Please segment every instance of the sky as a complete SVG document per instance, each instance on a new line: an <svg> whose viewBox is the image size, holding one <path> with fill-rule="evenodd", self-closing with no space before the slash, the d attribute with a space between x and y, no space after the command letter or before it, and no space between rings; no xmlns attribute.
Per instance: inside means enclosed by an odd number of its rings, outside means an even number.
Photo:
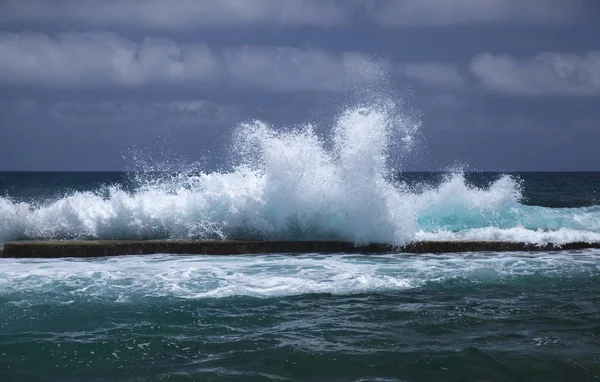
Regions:
<svg viewBox="0 0 600 382"><path fill-rule="evenodd" d="M600 0L71 0L0 0L0 171L115 171L135 169L141 163L200 163L207 168L220 168L228 164L231 136L238 123L259 118L277 128L313 122L324 135L343 105L359 104L361 89L382 89L403 104L408 115L419 118L418 146L394 165L402 171L434 171L461 168L474 171L600 171Z"/></svg>

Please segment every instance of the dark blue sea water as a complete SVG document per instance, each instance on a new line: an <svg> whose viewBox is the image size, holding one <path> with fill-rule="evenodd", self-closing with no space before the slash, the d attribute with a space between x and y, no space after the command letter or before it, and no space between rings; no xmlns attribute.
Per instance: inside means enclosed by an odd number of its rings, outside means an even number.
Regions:
<svg viewBox="0 0 600 382"><path fill-rule="evenodd" d="M570 252L526 253L484 253L425 255L393 254L375 256L306 254L295 256L273 254L228 257L160 255L78 260L0 259L0 381L201 381L206 380L411 381L592 381L600 379L600 250ZM338 178L324 166L320 170L290 173L274 166L263 172L242 168L220 173L0 173L0 238L4 241L21 239L126 238L339 238L358 241L458 240L462 239L521 240L539 243L600 240L599 173L394 173L373 180L367 171L352 178Z"/></svg>

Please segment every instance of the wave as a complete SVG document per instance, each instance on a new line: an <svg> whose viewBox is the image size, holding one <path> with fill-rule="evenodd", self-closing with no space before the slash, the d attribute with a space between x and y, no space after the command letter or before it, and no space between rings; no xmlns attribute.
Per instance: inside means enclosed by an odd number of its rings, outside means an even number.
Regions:
<svg viewBox="0 0 600 382"><path fill-rule="evenodd" d="M196 299L247 296L263 298L322 293L341 295L368 293L383 293L420 288L432 288L449 284L528 284L534 289L539 289L539 283L572 282L577 279L588 280L600 276L597 249L571 253L543 253L533 256L505 252L496 256L476 255L425 255L419 256L397 255L366 256L356 255L244 256L225 257L215 256L181 256L165 255L87 260L72 259L28 260L5 259L0 273L0 297L12 304L42 304L54 299L64 302L86 299L98 299L116 302L146 301L150 298L171 298Z"/></svg>
<svg viewBox="0 0 600 382"><path fill-rule="evenodd" d="M238 125L231 149L238 162L230 171L203 172L199 169L168 176L147 177L134 191L115 186L94 190L73 192L51 201L29 202L0 197L0 243L18 239L180 239L346 240L358 243L375 242L402 244L417 240L500 240L538 243L584 241L600 241L600 207L552 208L523 205L520 180L505 174L484 189L469 185L462 172L449 173L441 184L434 187L417 187L394 177L390 156L401 156L413 143L418 124L403 116L388 102L374 106L350 108L341 114L332 128L331 136L322 138L311 124L292 128L274 127L258 120Z"/></svg>

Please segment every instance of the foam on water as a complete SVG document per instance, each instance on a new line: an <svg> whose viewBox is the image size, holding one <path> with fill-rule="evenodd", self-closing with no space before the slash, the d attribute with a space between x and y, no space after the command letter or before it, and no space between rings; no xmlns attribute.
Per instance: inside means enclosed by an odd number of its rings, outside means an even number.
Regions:
<svg viewBox="0 0 600 382"><path fill-rule="evenodd" d="M491 282L510 283L524 277L551 277L569 278L599 276L598 250L569 253L527 254L506 253L493 256L477 255L424 255L420 256L398 255L365 256L359 255L320 255L314 254L290 257L285 255L220 257L216 256L201 257L164 255L138 257L134 256L92 260L26 260L4 259L0 271L0 295L6 303L24 305L46 303L50 301L69 303L79 300L98 299L116 302L130 302L141 299L166 297L188 299L221 298L234 296L271 297L288 296L312 293L325 293L341 295L398 291L421 287L428 284L460 279L464 282Z"/></svg>
<svg viewBox="0 0 600 382"><path fill-rule="evenodd" d="M414 191L401 181L394 180L389 158L410 147L418 124L402 115L393 103L381 102L374 106L348 109L339 116L329 138L317 134L314 126L308 125L291 128L273 127L259 120L239 125L231 150L237 155L238 163L231 171L182 173L174 176L144 180L133 192L117 187L72 193L51 202L29 203L0 197L0 243L15 239L86 238L109 239L189 238L206 239L279 239L299 240L338 239L360 242L383 242L402 244L415 240L497 240L564 243L574 241L600 241L600 207L570 208L546 208L521 204L521 186L517 178L503 176L485 189L470 186L460 172L451 174L436 188Z"/></svg>

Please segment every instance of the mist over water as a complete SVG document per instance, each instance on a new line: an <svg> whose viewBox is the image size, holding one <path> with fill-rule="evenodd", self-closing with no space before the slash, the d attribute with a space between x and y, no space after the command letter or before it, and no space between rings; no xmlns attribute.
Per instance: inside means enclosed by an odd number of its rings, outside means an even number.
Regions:
<svg viewBox="0 0 600 382"><path fill-rule="evenodd" d="M230 148L234 167L226 171L204 172L196 166L176 173L132 174L134 187L127 188L117 184L66 192L52 199L22 200L13 196L0 197L0 243L18 239L183 239L346 240L358 243L379 242L402 244L416 240L494 240L565 243L575 241L600 241L600 207L596 205L574 208L553 208L523 204L522 180L512 175L502 175L485 187L477 187L467 181L464 173L457 171L446 174L441 182L433 186L407 182L397 174L403 164L390 158L401 158L414 147L419 130L419 122L404 113L397 103L386 100L343 110L326 134L311 124L289 127L273 126L261 121L245 122L237 127Z"/></svg>

